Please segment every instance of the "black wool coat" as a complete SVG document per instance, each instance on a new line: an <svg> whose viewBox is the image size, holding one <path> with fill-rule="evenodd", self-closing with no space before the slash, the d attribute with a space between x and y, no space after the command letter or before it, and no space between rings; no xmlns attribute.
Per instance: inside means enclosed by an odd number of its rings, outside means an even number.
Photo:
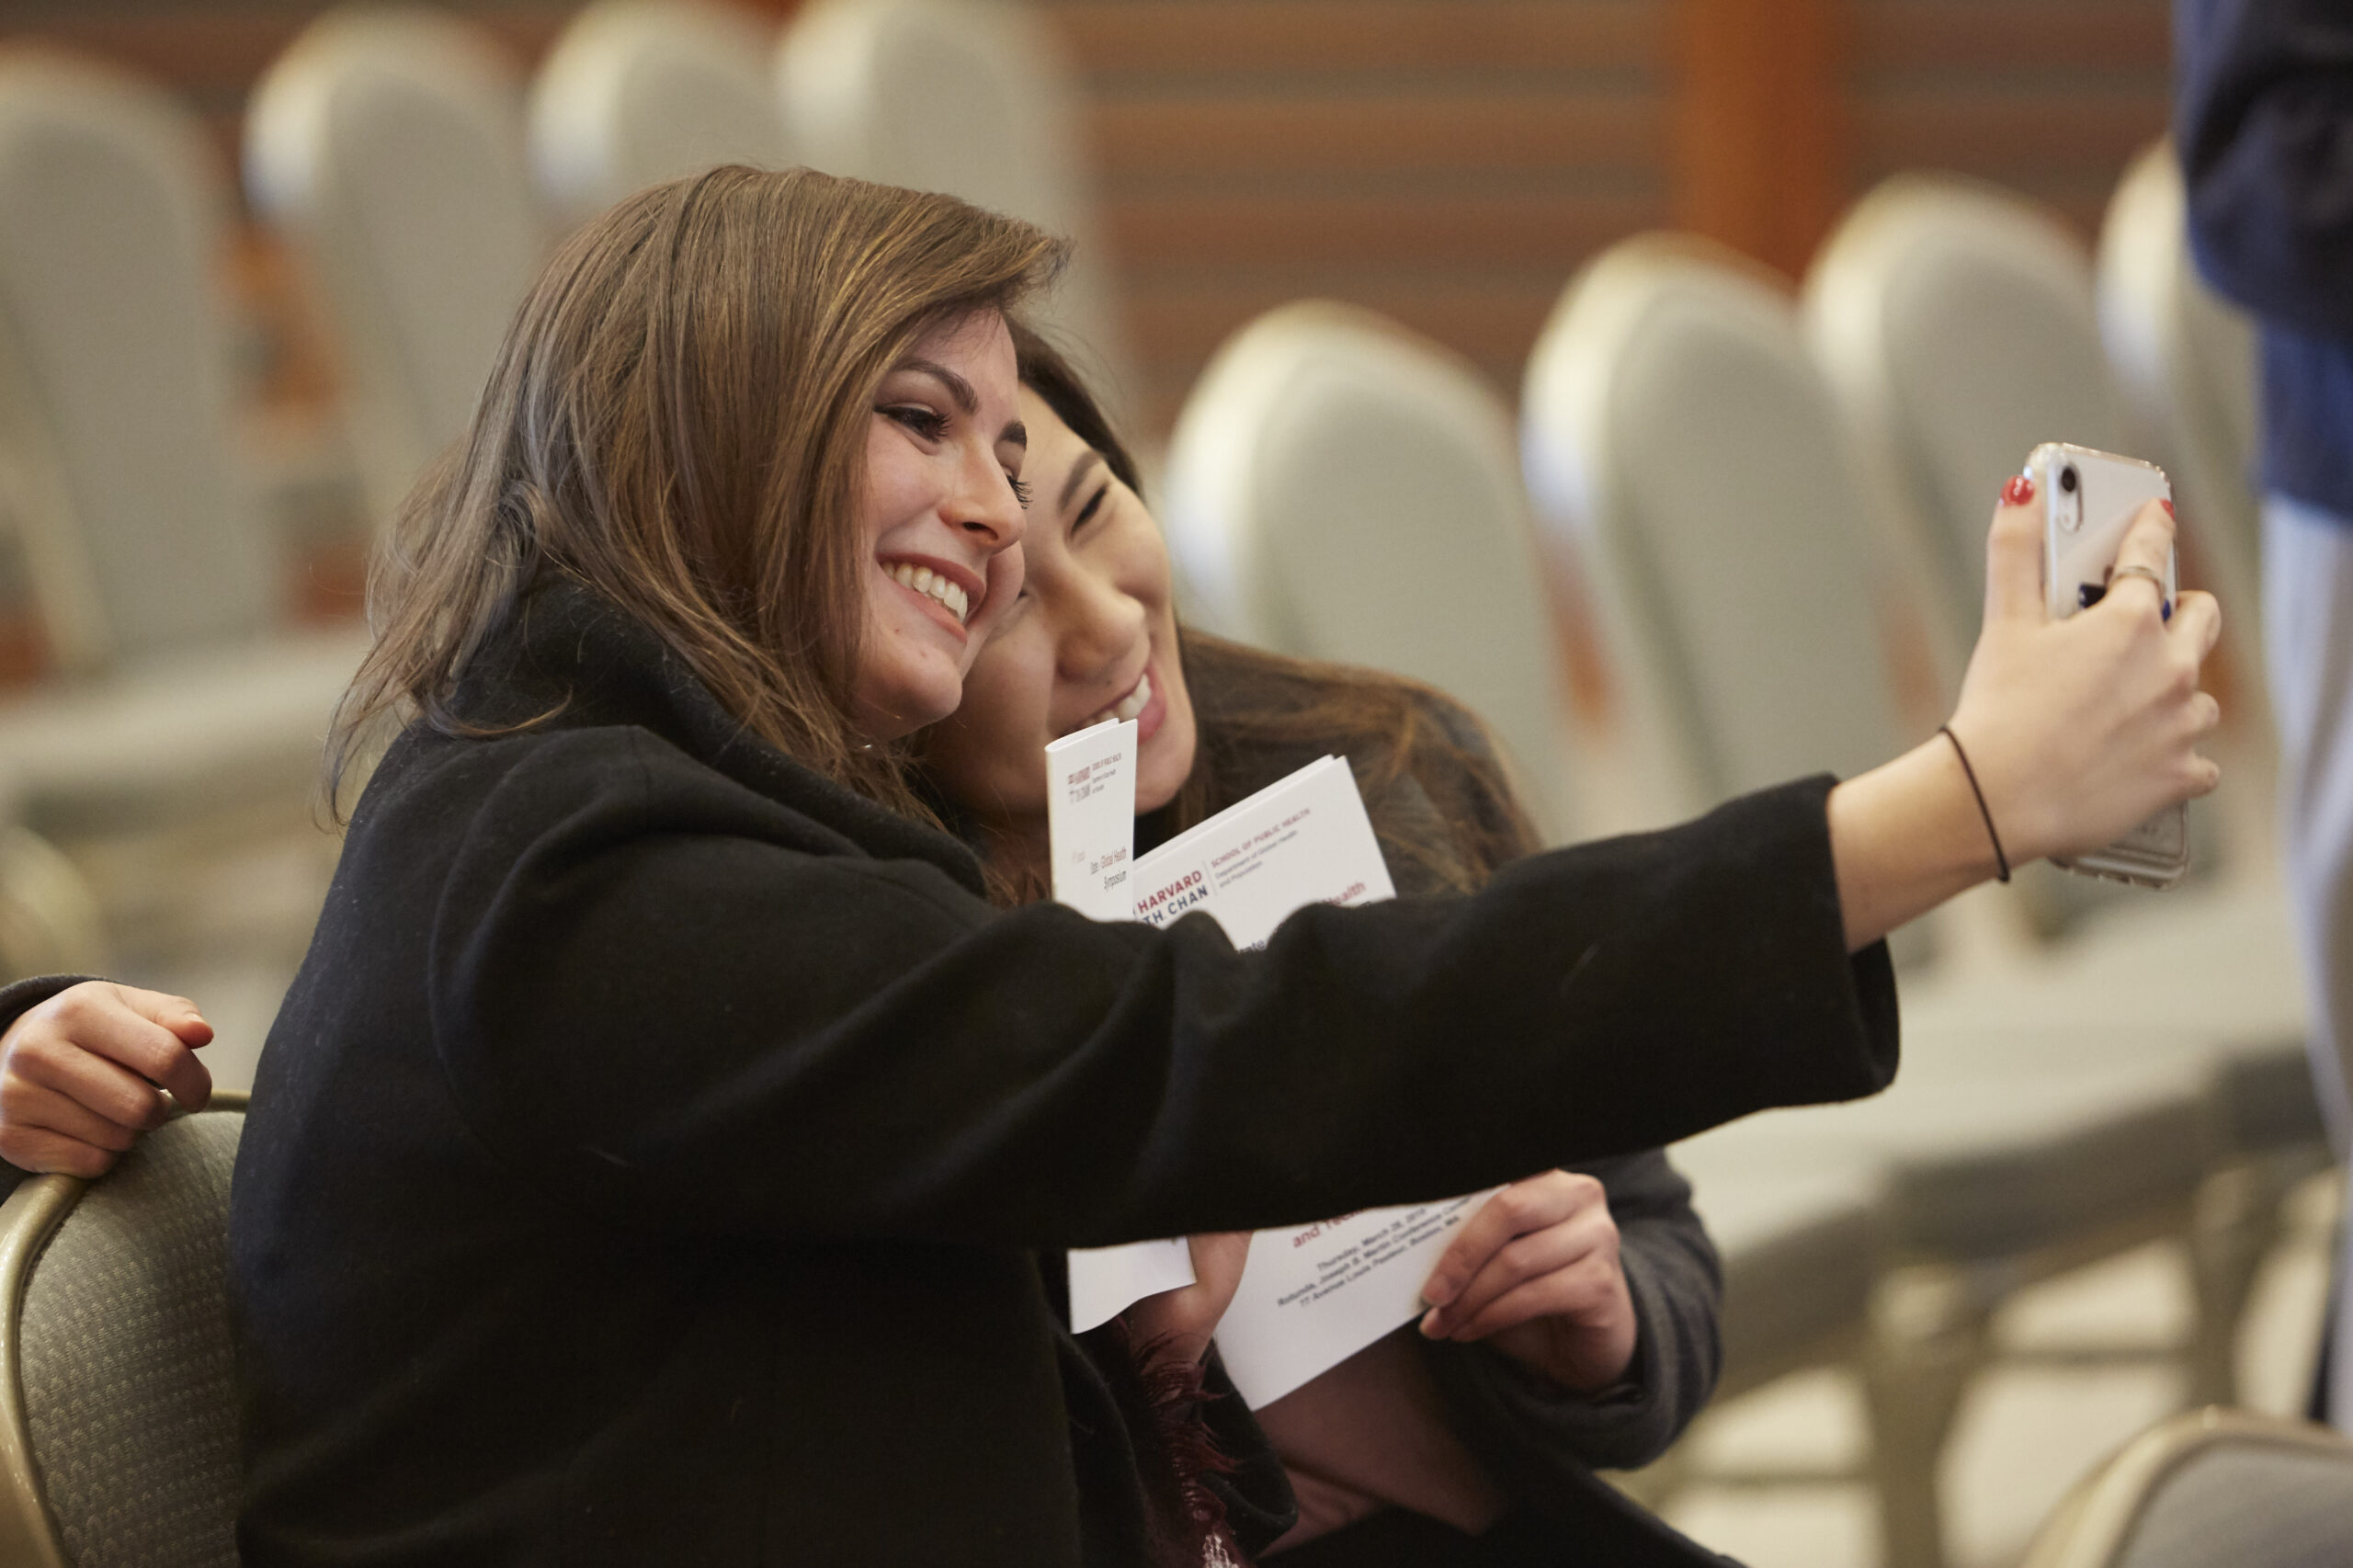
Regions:
<svg viewBox="0 0 2353 1568"><path fill-rule="evenodd" d="M1855 1096L1884 1085L1896 1059L1894 986L1883 948L1845 953L1819 778L1744 799L1681 829L1529 858L1473 897L1302 911L1258 953L1236 954L1211 921L1096 925L1055 905L995 910L966 847L847 792L746 735L651 633L580 587L544 587L474 660L460 705L476 724L557 716L515 734L460 739L414 728L394 743L359 803L316 937L264 1051L235 1178L231 1237L249 1460L242 1551L248 1564L953 1564L1126 1568L1139 1562L1142 1508L1122 1433L1051 1309L1036 1251L1278 1223L1468 1189L1573 1160L1652 1147L1765 1106Z"/></svg>

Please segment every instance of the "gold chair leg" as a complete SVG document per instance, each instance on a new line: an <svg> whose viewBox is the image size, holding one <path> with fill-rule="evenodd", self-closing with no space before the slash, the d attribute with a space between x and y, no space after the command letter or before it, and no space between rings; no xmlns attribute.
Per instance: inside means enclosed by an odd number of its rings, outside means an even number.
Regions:
<svg viewBox="0 0 2353 1568"><path fill-rule="evenodd" d="M1902 1271L1883 1283L1875 1307L1872 1337L1863 1358L1864 1389L1871 1432L1870 1471L1879 1500L1882 1568L1944 1568L1946 1558L1940 1478L1941 1462L1966 1389L1992 1359L1991 1315L1956 1270L1919 1267Z"/></svg>
<svg viewBox="0 0 2353 1568"><path fill-rule="evenodd" d="M2187 1356L2187 1408L2237 1404L2236 1345L2260 1266L2282 1233L2285 1186L2270 1170L2256 1163L2222 1169L2207 1180L2200 1193L2187 1246L2197 1312Z"/></svg>

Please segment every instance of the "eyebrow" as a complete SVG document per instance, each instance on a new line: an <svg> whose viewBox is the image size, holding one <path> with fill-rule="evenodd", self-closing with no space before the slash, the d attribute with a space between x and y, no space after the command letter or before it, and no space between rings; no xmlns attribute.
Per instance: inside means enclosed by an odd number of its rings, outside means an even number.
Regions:
<svg viewBox="0 0 2353 1568"><path fill-rule="evenodd" d="M935 361L920 358L910 358L894 366L894 372L900 371L926 374L941 383L960 411L968 418L976 415L979 407L978 397L970 381L960 373ZM1027 450L1029 437L1025 424L1017 419L1008 423L998 437L999 442L1009 443Z"/></svg>
<svg viewBox="0 0 2353 1568"><path fill-rule="evenodd" d="M1086 449L1074 464L1065 481L1057 503L1057 510L1066 510L1091 468L1102 465L1104 460L1100 453L1090 448Z"/></svg>
<svg viewBox="0 0 2353 1568"><path fill-rule="evenodd" d="M927 374L941 382L961 412L969 417L976 413L979 405L977 395L969 381L959 373L937 362L918 358L912 358L902 361L895 369L904 371Z"/></svg>

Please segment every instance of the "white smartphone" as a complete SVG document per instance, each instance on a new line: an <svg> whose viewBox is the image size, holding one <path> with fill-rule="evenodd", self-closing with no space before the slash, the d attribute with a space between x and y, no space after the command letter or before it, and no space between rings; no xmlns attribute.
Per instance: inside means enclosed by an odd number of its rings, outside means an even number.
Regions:
<svg viewBox="0 0 2353 1568"><path fill-rule="evenodd" d="M2044 581L2050 615L2062 619L2098 602L2106 594L2121 540L2134 517L2151 500L2170 500L2170 484L2162 470L2147 462L2068 444L2046 442L2031 452L2025 471L2044 507ZM2179 804L2162 812L2114 843L2073 858L2052 857L2055 863L2075 872L2157 889L2177 884L2188 869L2190 856L2186 810ZM2177 562L2170 554L2165 566L2164 602L2169 610L2177 597Z"/></svg>

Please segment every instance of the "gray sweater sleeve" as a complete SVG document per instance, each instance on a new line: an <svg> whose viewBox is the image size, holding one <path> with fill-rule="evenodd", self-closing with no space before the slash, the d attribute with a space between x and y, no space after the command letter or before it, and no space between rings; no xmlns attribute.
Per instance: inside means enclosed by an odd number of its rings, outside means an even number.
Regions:
<svg viewBox="0 0 2353 1568"><path fill-rule="evenodd" d="M74 985L99 977L82 975L51 975L22 979L0 986L0 1031L4 1031L25 1012Z"/></svg>
<svg viewBox="0 0 2353 1568"><path fill-rule="evenodd" d="M1557 1483L1563 1464L1623 1469L1648 1463L1668 1448L1712 1393L1722 1362L1718 1329L1721 1280L1715 1252L1688 1201L1689 1187L1659 1151L1653 1150L1578 1167L1602 1180L1621 1234L1621 1256L1639 1327L1634 1360L1622 1382L1591 1396L1566 1391L1485 1344L1422 1343L1459 1435L1499 1483L1517 1497L1536 1505Z"/></svg>

